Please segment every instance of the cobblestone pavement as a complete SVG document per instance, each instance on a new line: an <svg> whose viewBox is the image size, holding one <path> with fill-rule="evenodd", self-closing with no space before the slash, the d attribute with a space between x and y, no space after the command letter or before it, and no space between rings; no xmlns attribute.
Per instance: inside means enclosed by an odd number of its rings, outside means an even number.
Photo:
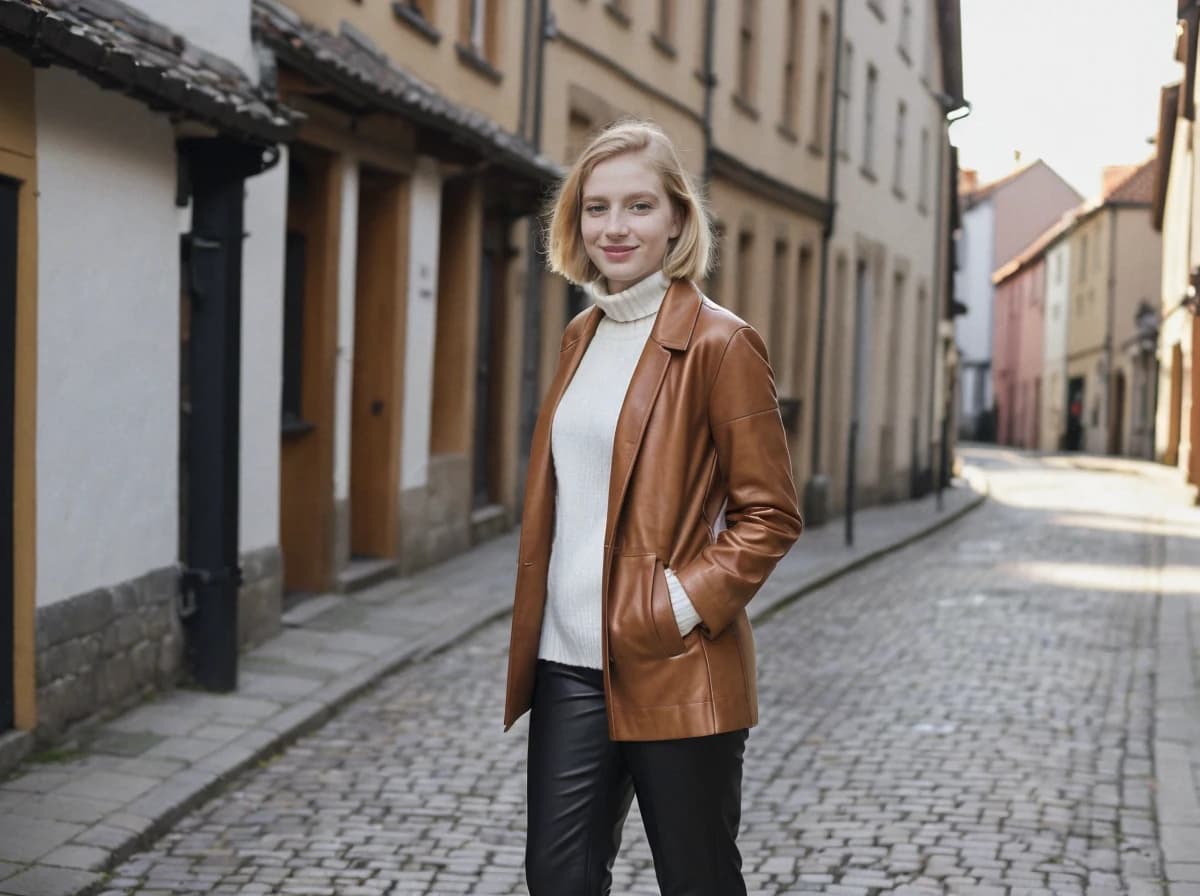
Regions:
<svg viewBox="0 0 1200 896"><path fill-rule="evenodd" d="M759 623L761 722L748 744L741 843L751 893L1157 894L1165 892L1153 803L1151 742L1156 599L1150 590L1156 492L1135 474L1080 470L1060 459L1036 460L998 452L985 457L995 499L947 530L842 578ZM106 887L111 894L524 894L522 863L525 724L499 734L507 624L502 621L452 649L391 677L314 732L239 780L147 851L116 869ZM658 893L637 812L630 814L613 893Z"/></svg>

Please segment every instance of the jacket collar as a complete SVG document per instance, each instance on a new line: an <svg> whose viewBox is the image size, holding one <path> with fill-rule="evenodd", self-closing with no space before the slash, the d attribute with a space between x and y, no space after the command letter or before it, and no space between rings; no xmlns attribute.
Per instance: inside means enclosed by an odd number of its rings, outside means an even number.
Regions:
<svg viewBox="0 0 1200 896"><path fill-rule="evenodd" d="M666 292L649 337L667 349L682 351L688 347L704 297L692 281L684 280L674 280ZM592 305L572 343L580 340L585 350L604 315L598 306Z"/></svg>

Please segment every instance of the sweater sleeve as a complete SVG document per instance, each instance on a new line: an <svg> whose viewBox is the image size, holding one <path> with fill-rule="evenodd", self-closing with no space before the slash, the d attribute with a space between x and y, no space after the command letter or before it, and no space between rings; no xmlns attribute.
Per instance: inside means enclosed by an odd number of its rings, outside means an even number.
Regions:
<svg viewBox="0 0 1200 896"><path fill-rule="evenodd" d="M701 623L702 619L673 571L666 567L664 570L672 607L681 636L685 636L694 628Z"/></svg>

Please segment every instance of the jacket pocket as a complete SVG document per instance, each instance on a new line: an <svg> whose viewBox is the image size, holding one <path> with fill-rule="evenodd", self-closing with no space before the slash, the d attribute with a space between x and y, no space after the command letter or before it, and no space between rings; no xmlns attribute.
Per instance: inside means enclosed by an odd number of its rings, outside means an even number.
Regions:
<svg viewBox="0 0 1200 896"><path fill-rule="evenodd" d="M641 658L665 658L683 653L685 648L671 605L663 564L653 553L634 555L617 555L614 559L610 583L608 628L611 652L619 656Z"/></svg>
<svg viewBox="0 0 1200 896"><path fill-rule="evenodd" d="M671 602L670 593L665 574L665 564L656 557L653 572L653 579L650 589L650 613L660 642L666 656L675 656L683 653L686 649Z"/></svg>

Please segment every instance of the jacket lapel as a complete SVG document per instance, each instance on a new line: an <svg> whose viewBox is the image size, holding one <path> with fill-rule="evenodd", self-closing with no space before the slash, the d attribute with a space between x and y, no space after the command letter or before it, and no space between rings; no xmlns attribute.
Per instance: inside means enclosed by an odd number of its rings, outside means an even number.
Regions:
<svg viewBox="0 0 1200 896"><path fill-rule="evenodd" d="M686 281L674 281L665 296L649 338L636 366L618 419L614 436L605 537L605 547L613 547L616 522L622 508L633 468L644 440L646 426L662 386L674 350L682 350L687 347L698 315L702 299L694 285Z"/></svg>

